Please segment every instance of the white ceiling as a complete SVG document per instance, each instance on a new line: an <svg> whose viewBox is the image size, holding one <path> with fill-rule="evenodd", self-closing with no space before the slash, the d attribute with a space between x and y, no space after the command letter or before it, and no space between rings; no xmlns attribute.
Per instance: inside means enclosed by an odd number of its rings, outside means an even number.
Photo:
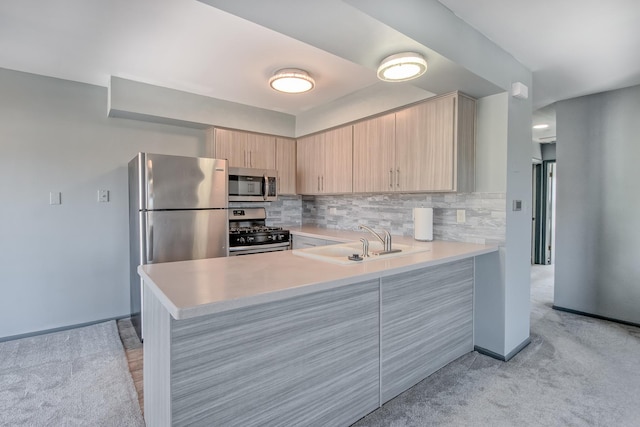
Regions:
<svg viewBox="0 0 640 427"><path fill-rule="evenodd" d="M458 0L439 0L459 17L510 53L533 72L533 99L535 110L559 100L640 84L640 0L484 0L480 1Z"/></svg>
<svg viewBox="0 0 640 427"><path fill-rule="evenodd" d="M532 71L533 81L534 124L547 123L550 127L544 130L533 130L533 140L537 142L555 142L555 132L556 118L553 104L557 101L640 84L640 0L487 0L479 1L457 0L439 0L460 18L492 40Z"/></svg>
<svg viewBox="0 0 640 427"><path fill-rule="evenodd" d="M30 0L5 0L0 3L0 67L99 85L107 86L111 75L151 84L293 114L325 103L378 82L375 73L359 65L194 0L58 0L52 1ZM297 96L284 96L270 89L266 81L276 70L293 66L312 70L320 90Z"/></svg>
<svg viewBox="0 0 640 427"><path fill-rule="evenodd" d="M419 50L427 55L430 70L423 77L403 85L426 96L458 88L478 97L496 93L499 89L402 34L382 24L341 0L324 0L320 2L235 2L212 0L3 0L0 4L0 67L105 86L111 75L296 115L357 93L380 93L374 88L389 84L376 80L375 67L384 56L402 50ZM484 0L480 2L464 0L439 0L457 15L503 48L534 72L532 94L535 107L543 107L559 100L640 83L640 0ZM316 90L302 95L283 95L270 89L266 81L278 68L295 67L309 70L317 81ZM276 4L295 5L297 14L282 16ZM239 16L217 9L209 4L225 9ZM556 116L547 110L546 117ZM287 20L287 29L280 23Z"/></svg>

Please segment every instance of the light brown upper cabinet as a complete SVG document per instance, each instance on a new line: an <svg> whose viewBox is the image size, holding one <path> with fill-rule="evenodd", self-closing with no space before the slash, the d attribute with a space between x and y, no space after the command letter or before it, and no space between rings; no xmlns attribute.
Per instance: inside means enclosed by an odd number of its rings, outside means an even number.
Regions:
<svg viewBox="0 0 640 427"><path fill-rule="evenodd" d="M292 195L296 194L296 143L295 139L276 137L276 169L278 172L278 194L287 195Z"/></svg>
<svg viewBox="0 0 640 427"><path fill-rule="evenodd" d="M395 137L395 112L386 115L354 124L353 129L353 191L358 193L395 191L396 164L395 153L396 146Z"/></svg>
<svg viewBox="0 0 640 427"><path fill-rule="evenodd" d="M457 92L437 97L399 111L354 124L353 139L353 191L357 193L378 192L468 192L474 190L475 126L475 100Z"/></svg>
<svg viewBox="0 0 640 427"><path fill-rule="evenodd" d="M275 152L276 137L272 136L241 131L213 128L210 135L213 141L214 151L214 157L228 160L230 167L239 167L269 169L276 169Z"/></svg>
<svg viewBox="0 0 640 427"><path fill-rule="evenodd" d="M353 191L352 163L353 155L353 126L347 126L297 139L297 194L336 194L349 193Z"/></svg>
<svg viewBox="0 0 640 427"><path fill-rule="evenodd" d="M474 190L475 180L475 100L457 92L434 98L400 111L396 112L396 143L395 158L396 166L394 184L395 191L416 192L423 191L446 192L470 192Z"/></svg>

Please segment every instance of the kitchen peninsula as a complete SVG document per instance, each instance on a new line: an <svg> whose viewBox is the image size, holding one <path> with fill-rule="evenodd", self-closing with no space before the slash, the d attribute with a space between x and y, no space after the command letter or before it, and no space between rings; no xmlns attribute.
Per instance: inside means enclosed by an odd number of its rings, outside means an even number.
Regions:
<svg viewBox="0 0 640 427"><path fill-rule="evenodd" d="M426 251L399 257L349 265L337 265L297 256L290 251L139 266L144 283L144 363L145 417L148 425L349 425L458 357L473 350L473 312L474 258L498 251L498 247L456 242L416 242L409 238L395 237L396 243L423 245Z"/></svg>

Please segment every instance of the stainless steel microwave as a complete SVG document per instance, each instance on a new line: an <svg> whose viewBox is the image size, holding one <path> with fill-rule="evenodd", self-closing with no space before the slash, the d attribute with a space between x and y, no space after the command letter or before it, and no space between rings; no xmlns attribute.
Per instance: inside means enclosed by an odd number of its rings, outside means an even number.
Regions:
<svg viewBox="0 0 640 427"><path fill-rule="evenodd" d="M277 200L277 172L274 170L245 168L229 167L228 201L272 201Z"/></svg>

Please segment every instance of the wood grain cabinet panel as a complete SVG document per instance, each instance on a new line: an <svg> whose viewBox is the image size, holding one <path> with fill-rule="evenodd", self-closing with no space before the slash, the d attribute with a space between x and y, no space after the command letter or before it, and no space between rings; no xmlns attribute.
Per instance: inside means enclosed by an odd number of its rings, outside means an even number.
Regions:
<svg viewBox="0 0 640 427"><path fill-rule="evenodd" d="M276 137L276 169L278 173L278 194L287 195L296 195L296 143L295 139Z"/></svg>
<svg viewBox="0 0 640 427"><path fill-rule="evenodd" d="M247 167L247 153L246 153L248 142L247 137L247 133L224 129L212 128L210 132L211 142L213 145L213 157L223 159L228 159L228 167Z"/></svg>
<svg viewBox="0 0 640 427"><path fill-rule="evenodd" d="M254 168L276 170L276 137L271 135L248 133L247 139L248 163L247 167Z"/></svg>
<svg viewBox="0 0 640 427"><path fill-rule="evenodd" d="M213 146L213 153L209 153L216 158L227 159L230 167L244 167L249 168L272 169L276 169L275 155L276 145L276 137L274 136L229 129L212 128L208 133L208 146Z"/></svg>
<svg viewBox="0 0 640 427"><path fill-rule="evenodd" d="M341 288L217 314L171 322L171 398L172 425L265 426L348 426L379 406L379 313L378 280L359 283Z"/></svg>
<svg viewBox="0 0 640 427"><path fill-rule="evenodd" d="M353 126L346 126L329 131L325 133L325 164L322 191L325 194L336 194L351 193L353 188L352 165L353 146L352 142L353 132Z"/></svg>
<svg viewBox="0 0 640 427"><path fill-rule="evenodd" d="M438 97L396 112L396 171L397 175L396 190L409 192L424 191L472 192L475 187L475 100L461 93L456 92Z"/></svg>
<svg viewBox="0 0 640 427"><path fill-rule="evenodd" d="M455 191L454 171L455 133L454 111L456 102L456 97L452 95L427 101L407 109L400 111L396 114L397 136L396 150L397 158L398 190L410 192L423 190L436 191Z"/></svg>
<svg viewBox="0 0 640 427"><path fill-rule="evenodd" d="M473 350L473 259L468 259L396 275L381 279L381 351L381 404L406 390L455 359Z"/></svg>
<svg viewBox="0 0 640 427"><path fill-rule="evenodd" d="M352 159L353 153L353 126L347 126L297 139L297 194L337 194L352 193L353 179L352 175L353 165Z"/></svg>
<svg viewBox="0 0 640 427"><path fill-rule="evenodd" d="M356 123L353 127L353 191L359 193L395 191L396 162L395 155L395 113Z"/></svg>
<svg viewBox="0 0 640 427"><path fill-rule="evenodd" d="M390 114L359 122L353 125L353 191L359 193L378 192L472 192L475 186L475 100L457 92L433 98Z"/></svg>
<svg viewBox="0 0 640 427"><path fill-rule="evenodd" d="M324 148L324 134L317 134L298 139L297 142L296 182L298 194L321 194L321 176L324 172L325 153Z"/></svg>

